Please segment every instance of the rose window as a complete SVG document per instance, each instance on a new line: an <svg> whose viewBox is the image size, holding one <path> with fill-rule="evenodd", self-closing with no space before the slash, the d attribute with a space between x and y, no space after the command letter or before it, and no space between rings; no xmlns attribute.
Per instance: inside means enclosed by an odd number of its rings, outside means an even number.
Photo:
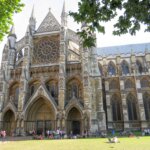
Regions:
<svg viewBox="0 0 150 150"><path fill-rule="evenodd" d="M57 41L53 41L49 39L44 39L42 40L36 44L35 45L33 53L33 58L34 62L39 64L48 63L54 63L58 62L59 56L59 42Z"/></svg>

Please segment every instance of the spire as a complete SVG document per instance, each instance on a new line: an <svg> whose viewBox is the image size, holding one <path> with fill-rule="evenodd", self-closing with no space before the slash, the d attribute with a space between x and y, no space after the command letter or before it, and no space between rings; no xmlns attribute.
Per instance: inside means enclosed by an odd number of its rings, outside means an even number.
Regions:
<svg viewBox="0 0 150 150"><path fill-rule="evenodd" d="M36 20L34 16L34 4L32 10L31 15L29 21L29 23L32 34L34 33L36 24Z"/></svg>
<svg viewBox="0 0 150 150"><path fill-rule="evenodd" d="M63 9L62 8L61 19L61 25L63 26L67 26L67 18L66 5L65 0L64 0Z"/></svg>
<svg viewBox="0 0 150 150"><path fill-rule="evenodd" d="M33 6L31 14L31 17L29 18L34 18L34 4Z"/></svg>

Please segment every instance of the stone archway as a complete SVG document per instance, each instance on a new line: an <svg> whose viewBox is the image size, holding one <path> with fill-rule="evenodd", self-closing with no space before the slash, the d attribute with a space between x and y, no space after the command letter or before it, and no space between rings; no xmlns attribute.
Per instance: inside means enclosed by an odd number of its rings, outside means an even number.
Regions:
<svg viewBox="0 0 150 150"><path fill-rule="evenodd" d="M27 133L31 133L31 131L36 130L34 131L38 134L45 134L46 132L46 130L54 130L56 129L55 124L55 112L52 106L48 101L41 97L42 98L39 98L28 108L26 118L27 116L26 121L26 131Z"/></svg>
<svg viewBox="0 0 150 150"><path fill-rule="evenodd" d="M4 122L3 127L4 131L5 130L7 135L13 135L11 134L15 133L16 127L15 115L14 115L13 111L9 109L9 110L5 112L3 119L3 124Z"/></svg>
<svg viewBox="0 0 150 150"><path fill-rule="evenodd" d="M80 111L75 107L73 107L73 109L72 107L68 113L67 120L67 132L68 134L79 135L82 133L82 119Z"/></svg>

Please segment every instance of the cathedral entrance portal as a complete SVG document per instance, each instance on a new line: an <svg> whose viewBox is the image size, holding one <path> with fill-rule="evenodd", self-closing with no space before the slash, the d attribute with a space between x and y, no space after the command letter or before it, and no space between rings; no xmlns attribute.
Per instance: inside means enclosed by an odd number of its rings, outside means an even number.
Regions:
<svg viewBox="0 0 150 150"><path fill-rule="evenodd" d="M7 135L11 135L15 132L16 128L15 117L14 113L10 110L8 110L5 114L3 120L4 122L3 127L7 134Z"/></svg>
<svg viewBox="0 0 150 150"><path fill-rule="evenodd" d="M82 125L81 115L77 108L75 108L75 107L71 109L68 114L67 126L67 130L68 134L78 135L81 134L81 123Z"/></svg>
<svg viewBox="0 0 150 150"><path fill-rule="evenodd" d="M45 136L46 131L49 130L55 130L55 121L54 108L53 110L51 104L42 98L41 98L37 100L30 108L28 112L28 114L26 124L26 130L29 134L33 132L31 131L35 131L38 135L44 134Z"/></svg>

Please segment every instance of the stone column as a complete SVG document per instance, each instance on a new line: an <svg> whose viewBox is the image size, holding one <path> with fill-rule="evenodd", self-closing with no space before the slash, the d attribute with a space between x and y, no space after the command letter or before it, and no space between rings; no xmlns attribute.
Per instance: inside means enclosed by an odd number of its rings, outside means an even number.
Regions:
<svg viewBox="0 0 150 150"><path fill-rule="evenodd" d="M59 66L59 94L58 103L60 111L64 110L65 100L65 94L66 90L65 92L66 86L66 48L67 50L66 41L66 31L64 27L61 27L60 43L60 51Z"/></svg>
<svg viewBox="0 0 150 150"><path fill-rule="evenodd" d="M139 88L140 90L141 88L140 80L136 78L135 77L136 86L136 90L137 94L136 92L137 95L138 109L139 118L141 122L141 128L146 128L147 126L146 122L144 121L146 121L145 116L144 106L143 101L143 96L141 92L138 92Z"/></svg>
<svg viewBox="0 0 150 150"><path fill-rule="evenodd" d="M106 94L106 100L107 114L107 119L108 125L108 129L112 129L113 128L112 123L108 123L111 122L113 121L112 116L112 111L111 106L110 95L108 94Z"/></svg>
<svg viewBox="0 0 150 150"><path fill-rule="evenodd" d="M126 94L122 92L121 94L122 104L123 114L124 126L124 130L129 129L129 125L128 120L129 122L128 114L127 105L126 98Z"/></svg>

